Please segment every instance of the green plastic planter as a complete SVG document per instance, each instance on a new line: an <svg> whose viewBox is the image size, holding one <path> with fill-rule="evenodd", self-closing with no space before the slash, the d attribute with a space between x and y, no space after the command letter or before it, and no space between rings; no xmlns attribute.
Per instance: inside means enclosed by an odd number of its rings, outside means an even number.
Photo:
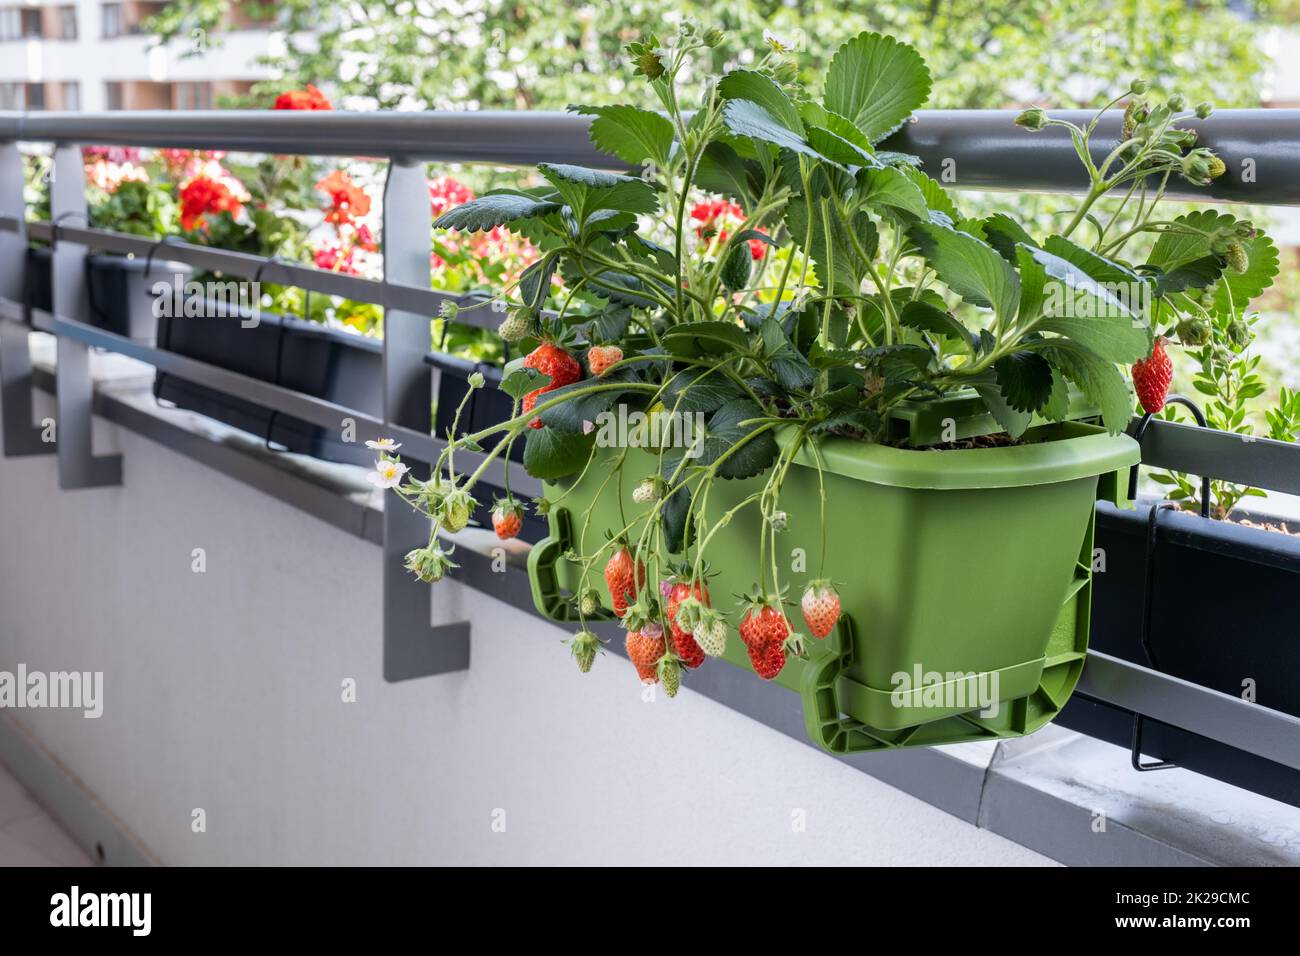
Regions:
<svg viewBox="0 0 1300 956"><path fill-rule="evenodd" d="M808 732L822 747L841 753L1022 735L1042 727L1064 706L1078 680L1087 646L1095 500L1100 497L1124 504L1122 473L1140 458L1136 442L1077 421L1031 427L1020 446L928 452L833 438L820 443L826 492L827 540L825 571L841 592L844 615L838 633L810 644L808 660L791 659L775 682L801 693ZM543 615L560 622L578 619L572 596L582 586L580 567L563 557L570 548L590 554L614 531L649 509L631 504L630 490L642 476L656 472L653 453L631 449L620 474L613 469L621 449L598 449L599 458L580 480L548 484L550 535L534 547L528 564L535 602ZM804 631L796 603L805 581L818 575L821 544L818 476L810 449L797 455L780 497L790 523L778 540L792 621ZM725 660L750 670L744 646L733 630L741 617L735 598L755 582L761 516L748 505L713 540L705 557L715 575L709 582L713 605L728 613L733 628ZM711 520L761 486L763 478L718 482L709 496ZM605 592L599 562L585 585Z"/></svg>

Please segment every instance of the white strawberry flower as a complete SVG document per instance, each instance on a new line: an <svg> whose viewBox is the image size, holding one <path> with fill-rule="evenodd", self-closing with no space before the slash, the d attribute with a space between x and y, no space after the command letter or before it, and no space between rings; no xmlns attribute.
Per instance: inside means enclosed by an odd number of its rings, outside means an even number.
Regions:
<svg viewBox="0 0 1300 956"><path fill-rule="evenodd" d="M384 489L396 488L401 482L404 475L408 470L408 466L400 462L386 459L376 462L375 470L367 475L368 481L377 487Z"/></svg>
<svg viewBox="0 0 1300 956"><path fill-rule="evenodd" d="M392 452L400 449L401 445L391 438L381 438L375 441L367 440L365 443L367 448L385 452Z"/></svg>

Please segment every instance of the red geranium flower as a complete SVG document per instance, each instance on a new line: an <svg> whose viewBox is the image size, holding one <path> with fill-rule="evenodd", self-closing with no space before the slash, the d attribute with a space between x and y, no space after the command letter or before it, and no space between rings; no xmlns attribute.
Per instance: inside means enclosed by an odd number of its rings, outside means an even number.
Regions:
<svg viewBox="0 0 1300 956"><path fill-rule="evenodd" d="M242 203L226 184L201 175L191 180L181 189L180 196L182 229L190 231L198 227L206 228L203 218L205 214L217 214L228 211L234 217L242 211Z"/></svg>
<svg viewBox="0 0 1300 956"><path fill-rule="evenodd" d="M723 226L737 226L744 222L745 216L740 206L727 200L719 200L698 203L691 209L691 217L701 224L695 229L700 239L711 240L716 238L718 245L725 243L730 235L730 231ZM766 256L767 245L760 239L748 239L748 244L752 260L761 260ZM758 229L756 231L766 234L766 230Z"/></svg>
<svg viewBox="0 0 1300 956"><path fill-rule="evenodd" d="M314 259L316 268L348 274L356 274L356 268L353 261L353 248L346 249L336 245L323 245L315 250Z"/></svg>
<svg viewBox="0 0 1300 956"><path fill-rule="evenodd" d="M474 194L472 190L451 176L444 176L429 181L429 190L433 216L438 217L454 207L470 201L474 199Z"/></svg>
<svg viewBox="0 0 1300 956"><path fill-rule="evenodd" d="M372 201L362 188L354 184L346 173L340 170L336 170L316 184L316 189L328 194L332 204L326 211L324 220L339 226L352 224L354 218L368 215Z"/></svg>
<svg viewBox="0 0 1300 956"><path fill-rule="evenodd" d="M277 97L272 109L281 110L332 110L332 105L322 92L312 84L308 84L305 90L296 90L284 92Z"/></svg>

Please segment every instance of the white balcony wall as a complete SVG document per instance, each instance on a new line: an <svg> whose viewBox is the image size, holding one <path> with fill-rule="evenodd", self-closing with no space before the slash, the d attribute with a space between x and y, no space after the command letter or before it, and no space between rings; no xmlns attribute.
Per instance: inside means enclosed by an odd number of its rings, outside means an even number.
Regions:
<svg viewBox="0 0 1300 956"><path fill-rule="evenodd" d="M67 710L0 711L0 720L19 720L163 861L172 864L578 864L1045 864L1044 857L960 821L693 692L644 704L631 667L622 657L606 656L584 677L568 658L562 630L448 582L436 592L437 618L473 620L470 671L388 686L381 677L379 549L137 435L100 422L97 442L125 453L121 488L60 492L53 457L0 460L0 669L104 671L104 714L96 721ZM356 680L356 702L343 702L343 681ZM197 548L205 549L206 573L191 570ZM206 833L192 831L195 809L206 814Z"/></svg>

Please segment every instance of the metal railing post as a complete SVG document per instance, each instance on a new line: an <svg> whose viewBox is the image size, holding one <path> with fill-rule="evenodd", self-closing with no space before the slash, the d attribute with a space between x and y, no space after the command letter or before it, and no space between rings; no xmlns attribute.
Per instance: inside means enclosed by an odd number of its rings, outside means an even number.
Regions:
<svg viewBox="0 0 1300 956"><path fill-rule="evenodd" d="M7 457L50 454L56 451L54 442L42 440L44 429L34 424L32 382L32 369L27 327L21 322L22 316L27 264L27 240L25 226L24 178L22 155L15 142L0 143L0 212L16 219L15 229L0 231L0 297L5 311L0 316L0 411L3 434L3 454Z"/></svg>
<svg viewBox="0 0 1300 956"><path fill-rule="evenodd" d="M429 521L392 494L386 494L383 518L383 676L389 683L469 668L469 621L431 627L431 587L418 581L404 566L405 553L428 544ZM383 259L385 280L423 288L429 288L432 212L424 163L396 161L390 163L383 196ZM385 423L428 434L431 426L431 373L423 359L431 344L430 315L388 309L384 315L383 390Z"/></svg>
<svg viewBox="0 0 1300 956"><path fill-rule="evenodd" d="M90 346L60 334L57 341L56 397L57 401L56 424L60 488L65 490L122 484L121 455L95 456L93 450L93 385L90 369ZM82 153L79 144L63 143L55 147L50 186L52 221L54 225L52 263L52 303L55 316L86 322L90 319L86 260L87 250L84 245L59 240L58 226L63 223L86 225L88 221Z"/></svg>

